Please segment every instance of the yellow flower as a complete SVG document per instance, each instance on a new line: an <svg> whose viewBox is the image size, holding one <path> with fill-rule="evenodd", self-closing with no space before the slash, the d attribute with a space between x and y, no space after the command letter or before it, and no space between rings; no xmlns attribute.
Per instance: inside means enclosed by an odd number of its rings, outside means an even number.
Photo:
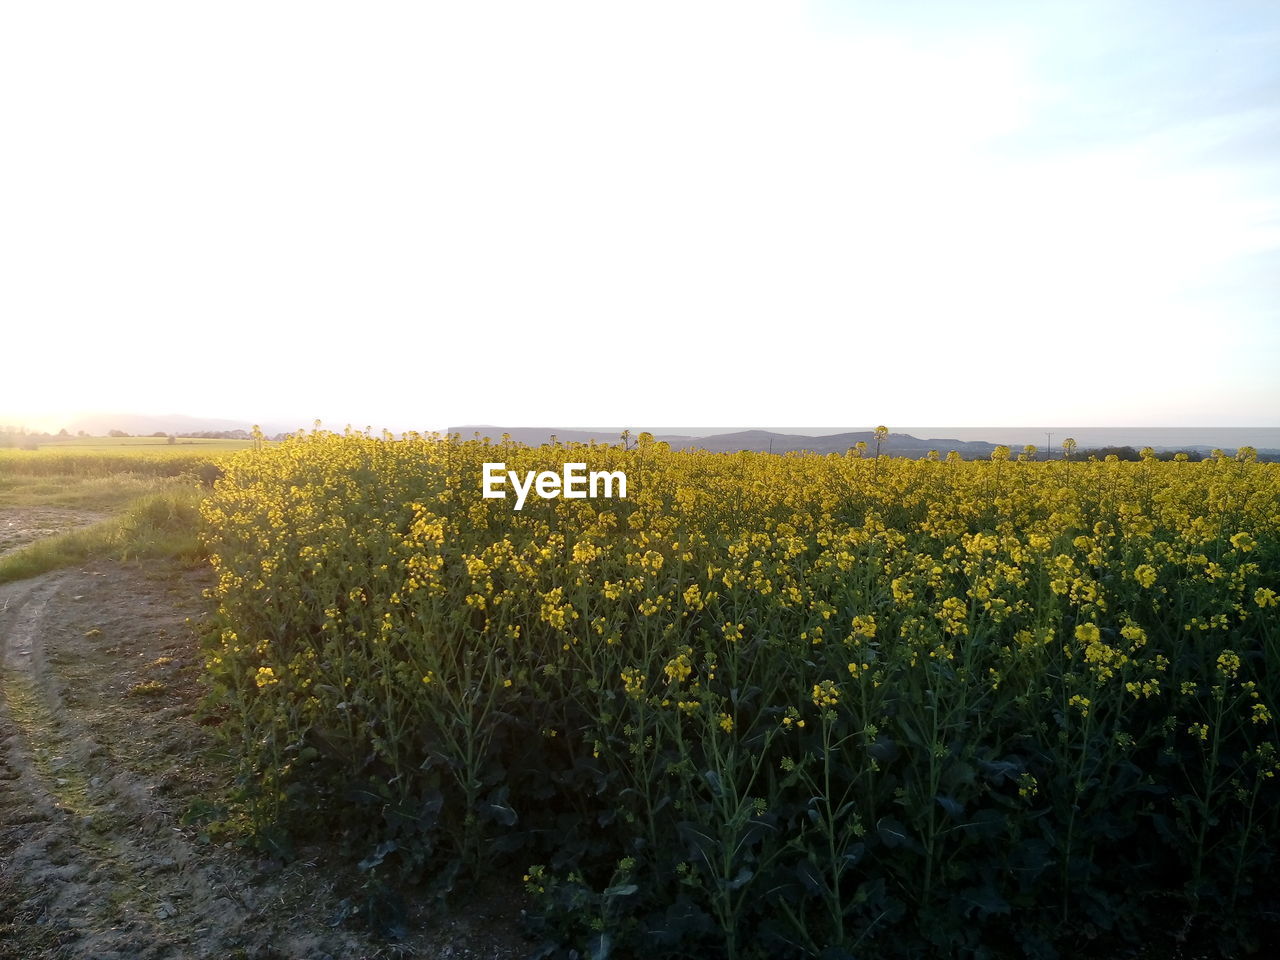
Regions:
<svg viewBox="0 0 1280 960"><path fill-rule="evenodd" d="M1018 776L1019 790L1019 795L1025 799L1030 799L1038 793L1038 781L1031 773L1023 773Z"/></svg>
<svg viewBox="0 0 1280 960"><path fill-rule="evenodd" d="M1159 692L1159 683L1153 680L1145 680L1140 682L1127 682L1125 685L1127 691L1134 696L1135 699L1140 699L1152 697Z"/></svg>
<svg viewBox="0 0 1280 960"><path fill-rule="evenodd" d="M834 682L830 680L824 680L813 686L812 695L812 700L815 705L821 708L834 707L839 703L839 692Z"/></svg>
<svg viewBox="0 0 1280 960"><path fill-rule="evenodd" d="M676 683L682 682L688 678L692 672L691 655L691 650L687 647L684 652L669 660L664 667L664 672L669 682Z"/></svg>
<svg viewBox="0 0 1280 960"><path fill-rule="evenodd" d="M965 603L957 597L947 597L942 603L940 610L935 613L935 617L940 620L947 631L954 635L963 635L968 633L968 626L967 622L968 612Z"/></svg>
<svg viewBox="0 0 1280 960"><path fill-rule="evenodd" d="M1236 679L1241 665L1241 658L1232 650L1228 649L1220 653L1217 659L1217 668L1220 675L1224 680Z"/></svg>
<svg viewBox="0 0 1280 960"><path fill-rule="evenodd" d="M1144 588L1148 589L1153 585L1157 578L1158 574L1154 567L1148 564L1141 564L1133 572L1134 579Z"/></svg>
<svg viewBox="0 0 1280 960"><path fill-rule="evenodd" d="M1079 625L1075 629L1075 636L1077 640L1085 644L1091 644L1099 642L1100 638L1100 631L1097 625L1093 623L1084 623Z"/></svg>
<svg viewBox="0 0 1280 960"><path fill-rule="evenodd" d="M875 618L872 614L853 616L851 623L852 636L870 639L876 637L877 627Z"/></svg>
<svg viewBox="0 0 1280 960"><path fill-rule="evenodd" d="M1140 627L1135 624L1129 624L1121 628L1120 632L1122 637L1130 641L1132 645L1131 649L1135 650L1145 645L1147 637L1145 631Z"/></svg>
<svg viewBox="0 0 1280 960"><path fill-rule="evenodd" d="M1254 549L1256 542L1250 534L1246 532L1240 532L1230 537L1230 541L1233 547L1243 552L1249 552Z"/></svg>
<svg viewBox="0 0 1280 960"><path fill-rule="evenodd" d="M529 867L527 872L523 875L523 881L526 886L526 890L530 893L537 894L541 894L545 892L545 886L542 884L545 876L545 867L541 865L534 865Z"/></svg>
<svg viewBox="0 0 1280 960"><path fill-rule="evenodd" d="M620 676L624 684L624 689L627 696L637 700L642 698L643 694L645 677L643 672L637 668L628 668L623 670Z"/></svg>

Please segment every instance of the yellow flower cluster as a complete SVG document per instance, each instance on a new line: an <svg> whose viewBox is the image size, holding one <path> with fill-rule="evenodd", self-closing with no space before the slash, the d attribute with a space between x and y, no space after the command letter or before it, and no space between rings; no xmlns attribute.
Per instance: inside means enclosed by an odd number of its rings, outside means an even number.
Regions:
<svg viewBox="0 0 1280 960"><path fill-rule="evenodd" d="M623 682L626 695L634 699L639 699L643 696L645 680L643 671L636 668L626 668L620 675Z"/></svg>
<svg viewBox="0 0 1280 960"><path fill-rule="evenodd" d="M811 697L814 705L820 708L828 708L836 706L840 700L840 691L833 680L824 680L813 686Z"/></svg>
<svg viewBox="0 0 1280 960"><path fill-rule="evenodd" d="M668 681L672 683L679 683L685 681L691 674L693 669L690 657L692 651L687 648L667 662L663 669Z"/></svg>
<svg viewBox="0 0 1280 960"><path fill-rule="evenodd" d="M1148 589L1153 586L1158 576L1157 570L1151 564L1141 564L1134 569L1133 574L1135 580L1144 588Z"/></svg>
<svg viewBox="0 0 1280 960"><path fill-rule="evenodd" d="M233 456L203 509L221 619L206 661L217 686L260 712L271 742L301 742L311 728L350 738L341 756L369 756L368 731L400 731L375 745L379 758L400 771L420 769L428 734L499 716L529 716L526 730L623 766L658 750L650 723L669 723L686 742L802 730L811 704L826 719L858 716L857 728L900 721L906 694L971 687L960 700L1009 712L991 727L1058 723L1087 733L1127 712L1154 713L1176 735L1203 716L1268 740L1279 706L1267 686L1243 692L1277 638L1280 469L1226 456L1202 462L1036 461L1028 456L971 462L948 456L912 461L870 455L778 456L669 450L659 443L525 447L429 434L394 438L319 432ZM521 511L481 495L482 464L498 459L521 474L577 461L628 474L627 498L529 500ZM1217 685L1225 719L1188 709ZM1017 786L1024 798L1035 796L1034 779Z"/></svg>

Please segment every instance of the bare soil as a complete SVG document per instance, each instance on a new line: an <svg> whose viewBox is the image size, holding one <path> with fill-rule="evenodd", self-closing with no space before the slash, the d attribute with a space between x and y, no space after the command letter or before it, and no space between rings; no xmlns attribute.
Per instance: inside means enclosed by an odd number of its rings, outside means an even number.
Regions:
<svg viewBox="0 0 1280 960"><path fill-rule="evenodd" d="M432 915L425 904L410 902L410 934L390 942L361 929L348 899L359 883L326 846L305 847L289 864L267 859L184 821L185 812L225 797L231 781L231 762L220 753L216 733L198 714L201 663L194 626L208 609L201 592L212 582L207 567L154 562L124 564L104 561L83 569L59 571L0 587L0 960L50 959L129 960L424 957L509 959L529 952L517 929L520 895L510 890L484 892L446 915ZM0 530L58 529L86 519L42 507L23 518L13 508L0 512Z"/></svg>
<svg viewBox="0 0 1280 960"><path fill-rule="evenodd" d="M0 556L36 540L106 519L104 514L78 509L48 506L34 507L0 507Z"/></svg>

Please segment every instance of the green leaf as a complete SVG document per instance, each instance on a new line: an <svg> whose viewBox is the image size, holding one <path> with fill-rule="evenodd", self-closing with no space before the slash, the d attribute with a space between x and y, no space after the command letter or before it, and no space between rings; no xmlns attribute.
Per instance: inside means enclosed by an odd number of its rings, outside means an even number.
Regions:
<svg viewBox="0 0 1280 960"><path fill-rule="evenodd" d="M796 874L807 891L816 896L823 896L826 891L826 886L817 868L808 858L798 862L796 866Z"/></svg>
<svg viewBox="0 0 1280 960"><path fill-rule="evenodd" d="M612 940L610 935L606 932L602 932L592 937L587 948L587 956L592 960L607 960L611 953L612 945Z"/></svg>
<svg viewBox="0 0 1280 960"><path fill-rule="evenodd" d="M935 800L944 811L953 819L959 820L963 816L964 810L963 806L952 797L940 794L935 797Z"/></svg>
<svg viewBox="0 0 1280 960"><path fill-rule="evenodd" d="M510 807L503 804L495 803L484 804L482 810L494 820L504 826L509 827L515 825L518 819L517 813Z"/></svg>
<svg viewBox="0 0 1280 960"><path fill-rule="evenodd" d="M894 848L907 843L909 836L905 827L899 821L894 818L886 816L881 818L877 823L876 828L878 834L887 847Z"/></svg>
<svg viewBox="0 0 1280 960"><path fill-rule="evenodd" d="M976 912L981 917L986 917L998 914L1006 914L1011 912L1010 905L995 888L992 884L988 883L980 887L971 888L960 893L958 898L964 906L963 911L966 916L971 916Z"/></svg>
<svg viewBox="0 0 1280 960"><path fill-rule="evenodd" d="M737 890L746 884L754 877L754 872L744 866L733 879L727 882L727 888L730 890Z"/></svg>
<svg viewBox="0 0 1280 960"><path fill-rule="evenodd" d="M358 869L363 870L371 870L381 865L387 855L398 849L397 841L389 840L378 845L370 855L358 863Z"/></svg>
<svg viewBox="0 0 1280 960"><path fill-rule="evenodd" d="M1007 820L1006 815L999 811L989 808L985 808L977 811L969 818L968 822L958 824L956 829L963 829L971 835L987 838L992 838L1002 835L1006 828Z"/></svg>
<svg viewBox="0 0 1280 960"><path fill-rule="evenodd" d="M1026 769L1023 764L1010 760L1000 760L994 761L980 760L978 764L984 778L993 785L998 785L1007 779L1014 779Z"/></svg>
<svg viewBox="0 0 1280 960"><path fill-rule="evenodd" d="M900 752L897 743L892 739L882 734L877 736L873 742L867 746L867 751L870 756L879 762L884 763L890 762L896 759Z"/></svg>

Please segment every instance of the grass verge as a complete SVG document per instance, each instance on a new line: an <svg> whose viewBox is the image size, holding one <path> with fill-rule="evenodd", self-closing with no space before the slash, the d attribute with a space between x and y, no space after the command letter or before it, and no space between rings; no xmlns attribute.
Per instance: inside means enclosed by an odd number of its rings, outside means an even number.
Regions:
<svg viewBox="0 0 1280 960"><path fill-rule="evenodd" d="M166 493L178 488L191 488L198 482L193 478L172 478L133 473L118 473L100 476L68 474L34 476L6 473L0 462L0 507L58 507L108 513L122 511L141 498L154 494Z"/></svg>
<svg viewBox="0 0 1280 960"><path fill-rule="evenodd" d="M202 494L199 490L183 487L147 495L135 500L123 514L90 526L40 540L0 557L0 583L27 578L58 568L76 565L92 558L131 559L144 558L199 559L205 555L198 534L200 521L199 506Z"/></svg>

